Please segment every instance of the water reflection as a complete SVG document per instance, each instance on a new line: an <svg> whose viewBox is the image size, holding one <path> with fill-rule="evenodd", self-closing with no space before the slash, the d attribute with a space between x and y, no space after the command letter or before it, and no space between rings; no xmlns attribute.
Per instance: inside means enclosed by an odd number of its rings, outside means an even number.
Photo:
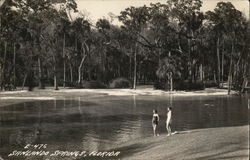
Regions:
<svg viewBox="0 0 250 160"><path fill-rule="evenodd" d="M167 97L155 96L137 96L114 97L108 96L95 99L80 97L69 99L30 102L2 107L0 109L0 154L4 157L14 149L22 149L27 143L45 143L49 144L51 150L62 149L97 150L105 150L115 144L141 137L152 136L151 118L153 109L157 109L161 120L158 127L161 134L165 134L166 130L165 125L167 109L168 106L173 106L173 130L187 130L199 128L203 128L227 126L244 125L248 124L248 102L247 97L177 97L171 96Z"/></svg>

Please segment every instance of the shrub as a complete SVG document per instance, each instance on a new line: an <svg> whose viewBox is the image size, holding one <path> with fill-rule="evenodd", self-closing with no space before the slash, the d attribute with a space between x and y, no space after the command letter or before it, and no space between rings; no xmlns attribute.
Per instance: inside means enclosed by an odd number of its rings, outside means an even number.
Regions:
<svg viewBox="0 0 250 160"><path fill-rule="evenodd" d="M107 88L106 85L99 81L84 81L81 85L75 86L78 88L93 89L100 89Z"/></svg>
<svg viewBox="0 0 250 160"><path fill-rule="evenodd" d="M193 83L185 81L181 81L183 82L177 82L174 87L176 90L203 90L205 87L203 82L199 82Z"/></svg>
<svg viewBox="0 0 250 160"><path fill-rule="evenodd" d="M131 83L128 79L124 78L117 78L113 80L112 81L109 86L111 87L109 88L130 88L131 87Z"/></svg>
<svg viewBox="0 0 250 160"><path fill-rule="evenodd" d="M206 81L205 83L205 87L209 88L212 87L218 87L218 84L216 82L212 81Z"/></svg>
<svg viewBox="0 0 250 160"><path fill-rule="evenodd" d="M203 90L204 88L204 84L201 82L191 83L187 81L181 81L175 80L177 81L173 81L173 86L174 84L173 89L176 90ZM154 89L169 90L170 90L170 84L167 83L162 81L160 82L159 83L158 81L154 83Z"/></svg>
<svg viewBox="0 0 250 160"><path fill-rule="evenodd" d="M166 90L164 89L168 88L165 86L167 86L166 82L162 82L161 80L161 82L157 81L155 82L154 83L154 89Z"/></svg>

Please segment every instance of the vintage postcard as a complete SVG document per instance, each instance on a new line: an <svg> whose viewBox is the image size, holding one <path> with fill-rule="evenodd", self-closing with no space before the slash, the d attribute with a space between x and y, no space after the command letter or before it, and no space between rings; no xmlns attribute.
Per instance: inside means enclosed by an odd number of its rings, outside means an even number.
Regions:
<svg viewBox="0 0 250 160"><path fill-rule="evenodd" d="M249 0L0 0L0 160L220 160L249 160L249 124L250 90L250 11Z"/></svg>

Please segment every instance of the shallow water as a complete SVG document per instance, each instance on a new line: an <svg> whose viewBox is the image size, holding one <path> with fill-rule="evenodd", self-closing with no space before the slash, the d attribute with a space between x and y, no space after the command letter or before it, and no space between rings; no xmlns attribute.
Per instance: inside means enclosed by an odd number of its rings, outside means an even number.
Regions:
<svg viewBox="0 0 250 160"><path fill-rule="evenodd" d="M61 150L82 149L90 151L93 150L106 150L117 144L133 139L144 137L152 136L152 130L151 121L153 109L157 109L160 116L160 122L158 128L159 134L166 134L165 124L166 118L166 111L168 106L173 106L173 131L181 131L193 129L233 126L248 125L248 100L249 96L242 97L236 96L204 96L200 97L196 96L192 97L156 96L103 96L98 98L93 98L77 97L59 100L39 101L29 102L6 106L0 108L0 155L5 159L8 154L14 150L22 149L27 144L48 144L50 150L60 149Z"/></svg>

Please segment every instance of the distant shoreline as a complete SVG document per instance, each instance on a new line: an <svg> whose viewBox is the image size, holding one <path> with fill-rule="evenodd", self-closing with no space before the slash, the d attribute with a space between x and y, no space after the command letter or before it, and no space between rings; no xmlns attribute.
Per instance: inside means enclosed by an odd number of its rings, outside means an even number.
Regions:
<svg viewBox="0 0 250 160"><path fill-rule="evenodd" d="M8 91L4 91L0 92L0 107L3 106L20 103L32 101L49 100L55 100L70 99L78 97L84 97L96 99L100 97L107 96L167 96L165 97L171 96L175 96L179 97L186 96L232 96L237 95L237 92L231 90L231 95L227 95L227 89L206 88L205 90L193 91L172 91L155 90L152 88L148 88L144 86L135 90L131 89L75 89L63 88L59 88L59 90L55 90L51 87L44 89L38 89L36 88L32 91L24 90Z"/></svg>
<svg viewBox="0 0 250 160"><path fill-rule="evenodd" d="M209 88L203 89L205 90L184 91L171 91L157 90L150 87L141 88L135 89L137 90L131 89L82 89L60 88L59 90L55 90L51 87L49 87L45 89L39 89L35 88L33 91L27 91L27 89L23 90L17 89L19 90L7 91L0 91L0 95L14 95L17 93L25 93L29 94L30 93L36 97L34 94L37 93L41 92L46 92L55 93L56 96L59 93L86 93L101 94L105 94L115 96L115 95L119 96L134 95L164 95L183 96L189 96L218 95L228 95L228 93L227 89ZM237 92L235 91L231 91L231 95L237 94Z"/></svg>

